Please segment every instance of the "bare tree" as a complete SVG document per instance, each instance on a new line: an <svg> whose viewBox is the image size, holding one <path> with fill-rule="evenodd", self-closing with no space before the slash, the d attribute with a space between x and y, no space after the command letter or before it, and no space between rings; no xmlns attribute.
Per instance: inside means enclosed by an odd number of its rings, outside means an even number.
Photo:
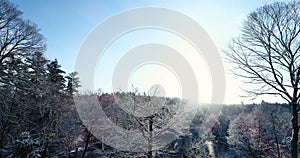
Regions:
<svg viewBox="0 0 300 158"><path fill-rule="evenodd" d="M39 30L35 24L28 20L23 20L21 16L22 12L17 9L14 5L6 0L0 0L0 71L2 71L6 61L15 59L13 58L23 57L30 53L35 52L42 52L45 48L43 36L39 32Z"/></svg>
<svg viewBox="0 0 300 158"><path fill-rule="evenodd" d="M249 90L246 90L250 95L255 97L259 95L276 95L280 96L284 99L291 105L293 118L292 119L292 124L293 132L291 144L292 148L291 154L293 158L297 158L297 148L299 129L298 118L300 94L299 90L300 86L300 34L300 1L293 1L291 2L278 2L260 7L249 15L243 24L242 33L239 37L234 39L226 52L228 58L235 66L233 70L234 74L244 78L246 83L252 84L253 89Z"/></svg>
<svg viewBox="0 0 300 158"><path fill-rule="evenodd" d="M113 95L117 98L119 104L123 104L119 102L121 101L126 102L127 105L121 105L133 112L128 114L127 111L115 108L114 115L118 116L122 118L116 118L120 124L122 124L123 128L134 129L138 129L146 139L147 147L146 153L149 158L153 158L158 149L164 147L164 142L169 140L159 140L167 136L176 138L178 134L176 130L170 127L175 124L174 121L168 124L169 120L170 122L174 116L179 108L183 104L181 100L173 98L158 97L157 90L158 87L154 87L151 93L149 90L148 94L138 95L137 92L121 93L118 92ZM179 119L175 121L180 121ZM141 140L137 140L137 142Z"/></svg>

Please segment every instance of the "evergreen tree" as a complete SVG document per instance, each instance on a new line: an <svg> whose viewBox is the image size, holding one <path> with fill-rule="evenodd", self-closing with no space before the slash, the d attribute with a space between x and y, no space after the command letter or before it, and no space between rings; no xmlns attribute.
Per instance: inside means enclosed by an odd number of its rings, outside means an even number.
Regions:
<svg viewBox="0 0 300 158"><path fill-rule="evenodd" d="M80 86L79 82L79 78L75 76L79 75L78 74L77 72L71 72L73 73L68 73L70 74L66 77L67 81L67 84L66 91L69 95L73 95L73 94L78 92L78 90L77 90Z"/></svg>
<svg viewBox="0 0 300 158"><path fill-rule="evenodd" d="M57 89L59 91L64 89L65 87L65 83L66 81L64 77L65 71L64 71L61 69L61 65L59 65L57 59L53 60L55 61L51 61L48 65L47 63L48 77L50 82L51 81L53 84L55 89Z"/></svg>

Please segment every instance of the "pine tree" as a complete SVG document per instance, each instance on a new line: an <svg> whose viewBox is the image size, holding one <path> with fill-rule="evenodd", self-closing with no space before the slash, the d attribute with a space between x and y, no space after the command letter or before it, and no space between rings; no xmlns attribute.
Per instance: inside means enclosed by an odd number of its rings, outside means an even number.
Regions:
<svg viewBox="0 0 300 158"><path fill-rule="evenodd" d="M48 77L50 82L51 81L53 84L54 88L58 89L57 90L57 92L63 90L65 87L65 83L66 81L64 77L65 71L64 72L61 68L61 65L59 65L57 59L53 60L55 61L51 61L48 65L47 63Z"/></svg>
<svg viewBox="0 0 300 158"><path fill-rule="evenodd" d="M78 90L77 90L80 86L79 82L80 82L78 77L75 77L79 74L76 72L71 72L73 73L69 73L69 75L65 78L67 79L67 83L66 92L70 95L72 96L73 94L78 92Z"/></svg>

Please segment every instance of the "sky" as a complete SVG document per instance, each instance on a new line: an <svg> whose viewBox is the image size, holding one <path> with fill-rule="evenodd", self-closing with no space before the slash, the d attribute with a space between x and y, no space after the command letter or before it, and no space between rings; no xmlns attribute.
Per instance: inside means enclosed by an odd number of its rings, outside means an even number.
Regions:
<svg viewBox="0 0 300 158"><path fill-rule="evenodd" d="M87 1L79 0L28 0L24 1L20 0L9 0L16 5L23 13L23 17L30 20L38 25L46 39L47 49L45 53L46 57L50 59L57 58L63 69L69 72L73 71L78 54L82 45L91 31L104 21L117 14L124 11L142 7L157 7L171 9L187 16L191 18L199 24L206 31L213 41L216 46L221 57L225 56L222 51L225 50L230 40L238 35L241 29L242 23L246 16L257 8L265 4L275 2L272 0L245 0L241 1L231 0L192 0L188 1L178 0L130 0L126 1L122 0L91 0ZM211 103L212 94L212 83L210 73L204 58L196 54L196 50L185 40L173 33L158 29L145 28L141 30L136 30L119 37L107 47L104 54L98 62L94 74L94 90L100 89L105 92L110 92L115 90L112 86L112 77L120 59L130 50L142 44L149 43L158 43L173 47L185 57L195 72L200 72L195 74L197 79L201 103ZM128 89L133 85L141 91L146 91L156 84L162 85L165 96L182 96L182 87L180 79L176 73L169 67L162 64L148 63L138 66L132 71L128 80ZM224 103L230 104L235 103L242 103L259 102L263 100L272 102L276 101L281 102L279 98L264 97L253 101L246 98L238 97L243 92L240 90L241 80L229 73L230 66L223 61L225 72L225 79L226 87Z"/></svg>

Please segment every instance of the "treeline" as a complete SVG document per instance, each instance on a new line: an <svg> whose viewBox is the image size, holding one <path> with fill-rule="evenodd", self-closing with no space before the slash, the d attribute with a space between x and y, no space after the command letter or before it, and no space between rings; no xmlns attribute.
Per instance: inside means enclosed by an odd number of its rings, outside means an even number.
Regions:
<svg viewBox="0 0 300 158"><path fill-rule="evenodd" d="M137 95L134 93L116 93L114 94L89 95L99 97L99 102L109 119L122 128L129 130L133 130L137 129L143 132L153 150L149 148L148 152L126 152L118 150L104 144L95 137L89 143L88 151L86 157L133 157L137 156L154 157L192 157L196 158L201 157L216 157L221 158L250 157L254 158L275 157L290 157L291 148L290 143L292 134L292 130L290 125L291 111L290 105L285 104L261 102L261 104L233 105L213 105L199 106L191 124L189 124L187 129L181 129L185 131L170 143L157 149L153 149L161 144L155 144L154 138L160 135L168 136L175 135L179 131L173 131L167 135L159 131L170 128L167 123L172 120L174 115L180 106L185 106L184 102L176 98L165 98L161 105L161 109L157 111L154 115L142 117L136 117L122 110L116 98L123 98L123 102L130 102L127 98L133 98L130 106L135 107L142 105L144 106L153 103L157 103L156 99L163 99L141 95ZM215 113L210 113L209 108L222 107L222 111ZM211 122L214 124L207 124L208 118L218 118ZM186 123L181 119L177 119L182 124ZM136 139L132 137L127 139Z"/></svg>
<svg viewBox="0 0 300 158"><path fill-rule="evenodd" d="M119 150L102 142L100 137L93 135L93 127L97 127L97 122L92 119L93 125L84 124L84 132L72 132L78 134L72 136L82 138L75 146L70 147L74 150L67 154L72 157L79 157L84 155L86 157L159 157L163 158L180 157L222 157L226 158L245 157L259 158L268 157L289 157L291 149L290 143L292 134L292 130L290 124L291 112L290 105L285 104L261 102L261 104L217 105L205 105L197 107L196 114L191 123L187 124L183 119L174 117L178 111L181 114L180 107L187 106L184 101L177 98L167 98L145 95L141 95L132 92L126 93L118 92L113 94L101 93L95 93L76 96L83 100L77 107L83 106L86 111L90 111L97 119L97 115L95 107L100 106L108 118L118 126L127 130L137 130L142 132L147 141L148 146L147 151L133 152ZM153 115L136 116L132 113L133 109L138 110L139 107L149 108L149 106L158 105ZM161 136L165 137L176 136L174 140L165 145L155 142ZM183 129L171 130L173 125L167 124L173 121L178 122L182 125ZM133 136L114 143L125 145L127 140L141 141ZM124 106L128 106L132 111L128 112L124 110ZM208 110L218 107L223 109L220 111ZM96 102L95 106L89 99L94 98ZM207 122L210 118L216 118L214 121ZM178 135L180 130L185 131ZM114 135L110 132L108 136ZM100 120L103 126L104 121ZM84 123L89 120L83 120ZM108 142L113 145L113 142Z"/></svg>

